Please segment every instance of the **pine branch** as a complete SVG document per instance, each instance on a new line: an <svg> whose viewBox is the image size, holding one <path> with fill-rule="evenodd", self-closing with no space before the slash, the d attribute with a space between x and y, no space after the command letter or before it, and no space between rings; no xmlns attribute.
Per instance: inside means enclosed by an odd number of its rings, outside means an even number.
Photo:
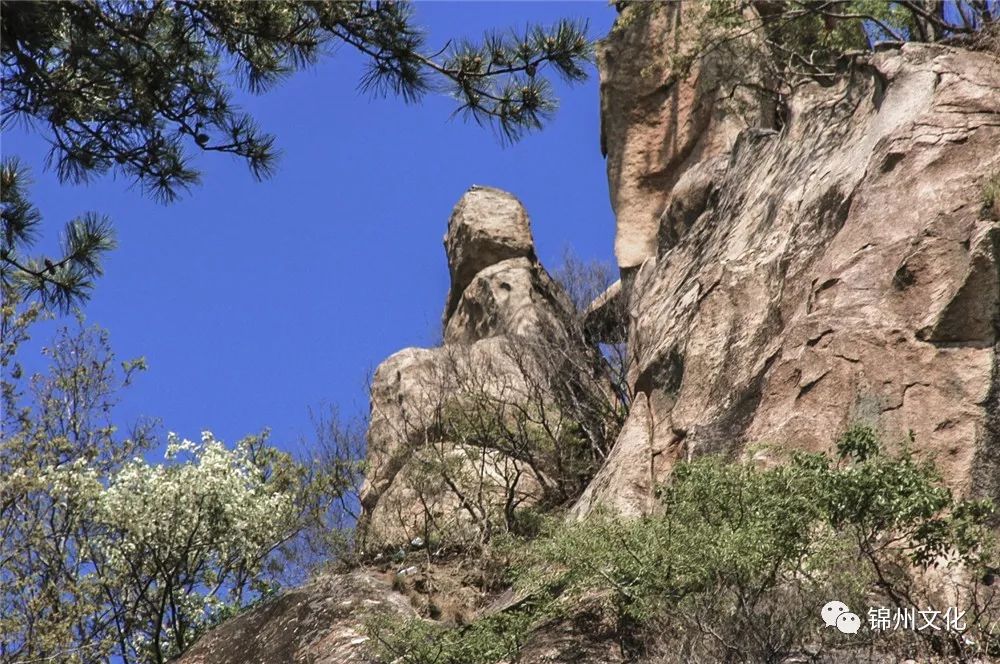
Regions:
<svg viewBox="0 0 1000 664"><path fill-rule="evenodd" d="M0 282L5 288L11 288L25 299L37 296L44 306L52 306L66 312L73 306L86 300L96 278L103 274L102 256L115 247L114 233L109 220L93 213L88 213L68 223L64 231L61 244L62 258L54 260L49 257L26 258L21 255L34 244L41 217L37 209L27 199L25 190L29 181L26 170L15 157L5 161L0 169L3 239L0 249Z"/></svg>
<svg viewBox="0 0 1000 664"><path fill-rule="evenodd" d="M30 3L2 0L2 127L19 119L46 128L51 145L49 164L64 181L83 182L112 171L132 180L155 199L168 203L199 182L200 173L191 163L196 152L224 152L243 158L256 179L270 176L276 164L275 139L229 101L233 82L257 94L265 91L293 72L313 64L337 42L347 43L367 56L370 63L360 86L379 95L394 94L411 103L440 88L453 93L460 112L482 124L496 125L505 139L515 140L526 131L540 127L556 105L550 87L539 78L544 67L570 82L585 79L590 50L584 26L565 20L548 31L535 26L519 35L488 35L478 47L463 43L462 52L451 47L429 54L424 33L413 21L411 4L391 2L244 2L177 0L142 0Z"/></svg>

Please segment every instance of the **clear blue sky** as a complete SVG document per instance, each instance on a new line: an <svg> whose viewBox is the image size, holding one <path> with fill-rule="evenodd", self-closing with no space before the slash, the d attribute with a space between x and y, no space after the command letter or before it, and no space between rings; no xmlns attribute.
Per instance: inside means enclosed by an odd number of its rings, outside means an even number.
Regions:
<svg viewBox="0 0 1000 664"><path fill-rule="evenodd" d="M194 439L204 428L230 442L269 425L276 443L291 447L310 431L307 407L338 403L346 412L366 411L365 376L390 354L405 347L435 343L449 280L441 241L452 206L472 183L502 187L520 196L531 216L540 259L555 268L568 245L583 259L612 260L614 225L599 142L599 101L596 69L587 83L571 88L556 86L562 107L545 130L503 148L489 130L449 117L456 105L439 95L410 106L395 98L375 99L357 91L362 59L344 46L333 57L295 75L263 95L238 97L266 131L276 134L282 155L276 176L263 182L254 181L244 163L228 156L198 155L204 183L168 207L151 201L128 182L107 177L82 186L61 185L44 167L45 137L15 127L3 134L3 155L17 155L32 167L35 183L30 193L45 217L44 234L52 240L65 221L89 209L111 216L121 245L111 254L85 313L89 321L108 328L118 357L146 356L150 368L124 396L119 414L124 422L142 414L160 417L165 428ZM429 30L431 46L455 36L478 37L484 29L552 22L565 16L589 19L593 37L605 36L616 14L604 0L591 2L417 3L416 18ZM37 331L35 345L49 340L51 326Z"/></svg>

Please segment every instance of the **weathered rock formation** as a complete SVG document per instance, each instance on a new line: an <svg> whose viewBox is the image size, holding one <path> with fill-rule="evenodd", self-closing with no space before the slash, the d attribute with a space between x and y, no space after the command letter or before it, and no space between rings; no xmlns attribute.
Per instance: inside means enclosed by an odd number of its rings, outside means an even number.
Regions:
<svg viewBox="0 0 1000 664"><path fill-rule="evenodd" d="M368 573L356 572L348 574L325 575L269 601L262 606L230 620L206 634L180 660L180 664L265 664L290 663L327 664L363 664L371 661L366 652L365 621L376 612L404 619L418 615L405 596L393 590L388 582Z"/></svg>
<svg viewBox="0 0 1000 664"><path fill-rule="evenodd" d="M994 55L938 45L912 44L876 54L831 87L811 86L790 99L788 117L781 131L749 127L737 134L708 102L705 81L659 83L662 69L618 53L649 53L632 45L663 41L676 9L665 7L644 14L605 45L602 60L603 121L611 194L618 216L617 250L630 311L628 342L633 361L631 382L637 396L628 421L607 463L576 508L582 514L600 502L630 514L645 511L653 484L664 479L676 459L707 453L753 456L755 446L772 445L755 453L761 461L789 449L826 450L854 419L874 422L892 439L914 433L920 452L935 456L949 483L961 492L997 493L1000 467L1000 223L983 205L982 184L1000 169L1000 65Z"/></svg>
<svg viewBox="0 0 1000 664"><path fill-rule="evenodd" d="M361 497L366 514L361 528L368 548L405 543L416 537L462 539L491 520L490 512L533 505L545 497L545 469L478 434L504 409L546 410L538 397L538 380L551 380L549 360L527 350L532 346L556 347L568 357L587 357L581 333L573 325L573 307L565 293L536 260L528 215L518 200L506 192L486 187L472 187L455 206L444 241L452 281L444 316L444 345L430 349L406 349L390 357L376 370L371 387L371 412L368 436L368 473ZM490 413L482 416L474 411L488 401Z"/></svg>
<svg viewBox="0 0 1000 664"><path fill-rule="evenodd" d="M452 278L444 319L444 344L433 349L409 348L394 354L379 366L372 379L366 479L360 495L364 513L358 528L361 548L379 562L376 568L344 574L326 574L212 630L181 658L181 664L304 662L323 664L369 662L364 625L373 612L386 612L401 619L418 615L411 604L428 604L427 589L433 586L436 596L449 595L456 615L437 617L459 622L457 615L490 609L475 580L457 579L458 573L446 567L397 569L384 554L432 547L438 550L475 540L491 523L552 497L542 459L516 456L517 441L506 441L513 449L489 441L509 413L527 414L517 429L551 426L559 436L568 423L550 396L560 390L550 384L594 357L576 320L572 302L536 259L527 212L513 195L496 189L474 186L458 202L450 219L444 242ZM525 661L564 661L548 658L554 642L572 637L566 633L529 644ZM588 376L572 382L574 397L585 402L587 390L601 390L605 384ZM595 638L594 652L605 652L611 646ZM489 416L476 412L486 402Z"/></svg>

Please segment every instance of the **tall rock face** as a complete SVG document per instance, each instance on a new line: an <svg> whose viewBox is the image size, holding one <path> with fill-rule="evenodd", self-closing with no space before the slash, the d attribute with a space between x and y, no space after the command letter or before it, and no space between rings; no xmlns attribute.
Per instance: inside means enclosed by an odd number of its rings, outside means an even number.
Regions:
<svg viewBox="0 0 1000 664"><path fill-rule="evenodd" d="M618 221L614 251L621 269L634 268L657 253L661 231L661 219L672 190L692 187L692 180L703 179L704 172L713 170L719 156L727 152L744 124L715 102L720 95L717 54L704 57L679 81L670 68L670 58L684 55L691 46L686 43L683 28L693 12L704 10L695 3L672 3L637 3L625 10L609 36L600 43L597 52L600 75L601 107L601 148L606 157L610 199ZM755 101L755 114L766 120L768 109Z"/></svg>
<svg viewBox="0 0 1000 664"><path fill-rule="evenodd" d="M629 311L630 381L637 395L629 418L606 464L575 508L580 515L603 503L628 514L646 511L654 484L665 479L676 460L710 452L767 462L789 449L826 450L853 421L873 422L892 440L914 434L918 451L935 457L948 482L960 492L997 495L1000 485L1000 227L995 210L984 209L983 183L1000 171L1000 64L994 55L938 45L912 44L875 54L831 87L805 87L788 101L788 116L780 131L752 126L735 133L717 105L696 103L704 91L697 81L675 82L658 94L649 77L657 63L631 62L627 56L652 30L668 41L677 10L666 6L630 21L606 43L601 61L603 125L612 201L618 214L617 249Z"/></svg>

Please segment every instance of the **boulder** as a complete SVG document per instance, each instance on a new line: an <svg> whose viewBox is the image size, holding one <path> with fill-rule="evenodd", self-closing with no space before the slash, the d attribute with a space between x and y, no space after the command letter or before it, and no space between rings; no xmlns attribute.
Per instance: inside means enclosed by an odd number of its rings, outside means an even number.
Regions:
<svg viewBox="0 0 1000 664"><path fill-rule="evenodd" d="M444 244L452 279L444 323L444 345L430 349L409 348L394 354L379 366L372 380L366 480L361 493L363 512L360 528L365 548L375 551L420 537L449 538L450 544L476 537L477 521L503 517L503 510L528 508L543 499L543 471L521 458L512 458L499 448L507 444L489 429L497 423L477 417L477 408L490 407L494 413L534 412L551 406L538 400L538 380L546 380L555 358L538 359L554 344L569 359L585 357L589 351L567 295L535 258L528 216L520 202L509 193L487 187L473 187L460 199L451 216Z"/></svg>
<svg viewBox="0 0 1000 664"><path fill-rule="evenodd" d="M375 664L368 651L365 621L375 614L393 616L403 620L417 615L406 596L393 590L390 583L374 573L358 571L344 574L324 574L305 584L266 601L206 633L177 660L177 664L271 664L279 662L307 662L311 664Z"/></svg>
<svg viewBox="0 0 1000 664"><path fill-rule="evenodd" d="M444 239L451 281L444 317L445 326L457 307L466 288L480 271L507 259L524 258L534 262L534 248L528 215L519 200L510 193L490 187L473 186L464 194L455 207L449 220L447 232Z"/></svg>
<svg viewBox="0 0 1000 664"><path fill-rule="evenodd" d="M448 379L450 372L443 371L445 365L437 349L407 348L392 355L377 368L371 380L369 425L367 439L365 482L361 490L362 506L370 510L405 461L410 446L416 444L430 427L445 395L451 388Z"/></svg>

